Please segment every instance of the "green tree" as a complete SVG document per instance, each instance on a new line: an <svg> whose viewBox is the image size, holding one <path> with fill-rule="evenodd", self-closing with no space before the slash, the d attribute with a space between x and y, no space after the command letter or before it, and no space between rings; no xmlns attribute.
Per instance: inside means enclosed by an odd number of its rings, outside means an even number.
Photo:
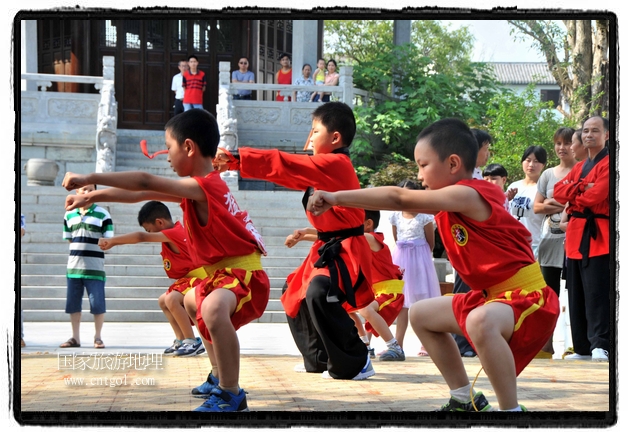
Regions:
<svg viewBox="0 0 628 432"><path fill-rule="evenodd" d="M559 127L572 126L570 119L558 117L552 102L541 102L535 90L535 84L530 84L523 93L517 94L511 91L505 92L494 98L487 114L491 119L488 124L488 131L493 139L489 163L498 163L504 166L508 173L509 182L525 178L522 168L521 158L526 148L532 145L542 146L546 149L548 156L546 167L558 165L559 161L554 152L553 135Z"/></svg>
<svg viewBox="0 0 628 432"><path fill-rule="evenodd" d="M609 116L609 40L608 35L610 22L606 20L563 20L564 27L560 25L560 21L546 20L507 20L513 29L511 33L531 37L537 50L546 57L549 69L555 78L567 103L570 107L570 112L566 113L561 107L556 107L567 116L572 117L575 123L579 123L592 114Z"/></svg>

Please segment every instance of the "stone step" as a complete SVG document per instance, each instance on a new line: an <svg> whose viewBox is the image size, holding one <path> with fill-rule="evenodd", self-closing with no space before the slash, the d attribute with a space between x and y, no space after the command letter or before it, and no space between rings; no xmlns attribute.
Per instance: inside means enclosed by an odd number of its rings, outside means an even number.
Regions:
<svg viewBox="0 0 628 432"><path fill-rule="evenodd" d="M139 278L131 278L124 276L108 276L106 279L106 289L113 288L122 288L131 290L151 288L159 288L164 290L172 284L172 281L164 276L148 276ZM64 272L63 274L37 275L21 275L21 288L24 289L38 287L65 287L67 283L67 279ZM287 276L281 275L269 276L269 279L271 288L283 288Z"/></svg>

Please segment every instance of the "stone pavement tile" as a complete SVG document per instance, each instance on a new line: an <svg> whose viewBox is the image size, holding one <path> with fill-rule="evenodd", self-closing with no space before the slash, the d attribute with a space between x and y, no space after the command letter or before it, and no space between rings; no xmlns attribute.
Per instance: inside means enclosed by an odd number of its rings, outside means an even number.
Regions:
<svg viewBox="0 0 628 432"><path fill-rule="evenodd" d="M298 356L274 355L242 355L241 361L240 385L248 392L247 399L251 411L319 412L323 411L370 412L430 412L438 408L449 399L448 389L437 369L429 358L412 357L403 362L373 362L376 373L372 378L361 381L323 379L320 374L296 373L292 367L301 360ZM209 361L205 355L188 358L161 357L163 362L160 370L67 370L60 370L58 355L22 354L20 367L22 411L78 412L114 412L135 411L152 412L189 411L202 404L203 400L191 396L190 391L205 380L209 371ZM535 360L523 371L518 380L519 399L530 411L609 411L609 363L571 362L559 360ZM497 409L495 396L477 358L463 359L472 383L480 371L473 388L483 391L491 404ZM80 378L84 379L82 385L77 384Z"/></svg>

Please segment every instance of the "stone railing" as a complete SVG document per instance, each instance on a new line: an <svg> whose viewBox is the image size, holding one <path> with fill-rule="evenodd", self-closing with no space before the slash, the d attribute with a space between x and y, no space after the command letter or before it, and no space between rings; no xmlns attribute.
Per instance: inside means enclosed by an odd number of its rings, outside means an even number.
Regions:
<svg viewBox="0 0 628 432"><path fill-rule="evenodd" d="M31 88L26 82L35 82L40 91L21 90L20 120L21 124L20 141L23 159L36 158L44 158L56 161L60 166L60 176L66 169L78 172L105 171L115 171L115 153L117 130L117 103L115 99L114 80L114 58L106 55L103 59L103 77L25 73L21 74L22 88ZM46 91L53 82L91 84L101 92L95 94ZM97 151L96 164L94 168L94 147Z"/></svg>

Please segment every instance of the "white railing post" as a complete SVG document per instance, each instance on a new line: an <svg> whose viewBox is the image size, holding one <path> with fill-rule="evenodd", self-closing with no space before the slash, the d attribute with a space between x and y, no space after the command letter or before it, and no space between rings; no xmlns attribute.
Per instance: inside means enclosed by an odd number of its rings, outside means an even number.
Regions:
<svg viewBox="0 0 628 432"><path fill-rule="evenodd" d="M115 99L114 74L114 57L106 55L103 59L103 84L100 90L101 98L98 109L97 123L96 144L97 157L96 164L96 172L110 172L115 171L116 150L117 136L117 103Z"/></svg>
<svg viewBox="0 0 628 432"><path fill-rule="evenodd" d="M216 119L219 127L220 135L220 141L219 146L228 150L234 150L238 148L237 123L234 113L233 100L230 94L231 75L229 62L219 62L219 84L218 103L216 109L217 114ZM221 177L226 181L230 188L237 188L238 184L238 174L234 171L228 171L221 174Z"/></svg>
<svg viewBox="0 0 628 432"><path fill-rule="evenodd" d="M353 67L344 65L345 66L341 66L340 71L339 86L343 89L342 96L342 101L348 105L353 109L353 99L354 95L353 84L353 76L352 78L353 71Z"/></svg>

